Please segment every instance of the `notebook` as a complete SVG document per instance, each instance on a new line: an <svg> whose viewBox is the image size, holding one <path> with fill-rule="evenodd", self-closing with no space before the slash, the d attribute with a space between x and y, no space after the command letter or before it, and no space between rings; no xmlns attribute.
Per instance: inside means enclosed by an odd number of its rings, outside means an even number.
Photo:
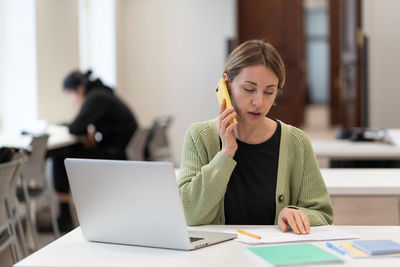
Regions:
<svg viewBox="0 0 400 267"><path fill-rule="evenodd" d="M396 253L400 253L400 244L391 240L358 240L352 242L352 246L363 251L368 254L372 255L391 254Z"/></svg>
<svg viewBox="0 0 400 267"><path fill-rule="evenodd" d="M312 244L303 243L301 244L280 245L274 246L248 247L247 246L247 250L251 252L260 258L268 262L273 266L282 266L298 264L325 263L341 263L344 261L342 259Z"/></svg>
<svg viewBox="0 0 400 267"><path fill-rule="evenodd" d="M171 162L151 162L79 159L65 159L65 165L82 233L85 239L92 241L121 244L185 250L192 250L235 238L236 234L200 231L188 232L183 209L176 181L174 168Z"/></svg>
<svg viewBox="0 0 400 267"><path fill-rule="evenodd" d="M352 246L352 242L343 242L339 245L344 249L345 249L347 253L351 256L355 258L368 258L387 257L400 257L400 253L386 254L380 254L372 255L368 254L363 251Z"/></svg>

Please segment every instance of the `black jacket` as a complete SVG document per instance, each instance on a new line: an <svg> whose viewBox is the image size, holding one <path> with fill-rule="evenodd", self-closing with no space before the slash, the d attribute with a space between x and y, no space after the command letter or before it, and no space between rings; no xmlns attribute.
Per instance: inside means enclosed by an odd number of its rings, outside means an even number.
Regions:
<svg viewBox="0 0 400 267"><path fill-rule="evenodd" d="M109 87L102 86L101 81L99 85L95 83L86 89L85 99L80 111L75 119L69 126L70 133L76 135L83 135L87 134L87 126L92 123L95 127L97 132L101 133L102 137L101 141L99 143L99 148L106 150L113 154L125 154L125 149L131 137L137 128L138 127L136 119L130 110L113 92Z"/></svg>

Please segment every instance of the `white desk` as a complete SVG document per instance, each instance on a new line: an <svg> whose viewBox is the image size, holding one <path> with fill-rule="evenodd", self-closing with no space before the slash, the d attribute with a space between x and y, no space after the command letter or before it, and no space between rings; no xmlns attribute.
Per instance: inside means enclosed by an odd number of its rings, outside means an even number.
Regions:
<svg viewBox="0 0 400 267"><path fill-rule="evenodd" d="M330 140L312 140L311 142L315 153L318 158L328 158L334 160L390 160L400 160L400 147L393 145L384 143L376 142L354 142L346 140L339 140L334 139Z"/></svg>
<svg viewBox="0 0 400 267"><path fill-rule="evenodd" d="M67 127L62 126L50 125L47 131L49 135L47 146L47 150L52 150L60 148L74 144L78 142L78 137L70 134ZM28 135L0 135L0 147L6 146L7 147L12 147L24 149L29 150L30 145L32 137Z"/></svg>
<svg viewBox="0 0 400 267"><path fill-rule="evenodd" d="M52 266L175 266L195 267L214 266L267 266L264 262L260 261L245 251L245 244L234 241L225 242L208 247L189 252L172 250L107 244L90 242L83 239L80 228L78 228L50 244L14 265L15 267ZM338 226L338 228L360 235L364 239L382 239L387 238L400 242L400 226ZM384 258L367 260L363 259L353 259L348 255L342 256L326 248L325 242L312 242L341 258L345 259L345 264L340 266L400 266L400 258ZM225 229L236 229L236 226L222 226L202 226L203 230L212 230L221 231ZM256 228L261 226L244 226L247 228ZM311 265L314 266L327 266L325 265ZM265 227L274 227L272 226L262 226Z"/></svg>
<svg viewBox="0 0 400 267"><path fill-rule="evenodd" d="M78 142L78 137L69 133L69 129L65 126L60 126L52 125L48 127L48 131L49 137L47 147L48 150L52 150L63 147L75 144Z"/></svg>
<svg viewBox="0 0 400 267"><path fill-rule="evenodd" d="M388 168L380 169L376 168L364 169L338 168L330 168L328 169L321 169L321 172L331 198L332 203L335 203L335 197L358 197L362 196L373 197L398 197L398 210L400 210L400 168Z"/></svg>
<svg viewBox="0 0 400 267"><path fill-rule="evenodd" d="M333 168L331 169L320 169L330 196L352 196L356 195L379 196L400 196L400 168L392 169L375 169L373 168L369 169Z"/></svg>

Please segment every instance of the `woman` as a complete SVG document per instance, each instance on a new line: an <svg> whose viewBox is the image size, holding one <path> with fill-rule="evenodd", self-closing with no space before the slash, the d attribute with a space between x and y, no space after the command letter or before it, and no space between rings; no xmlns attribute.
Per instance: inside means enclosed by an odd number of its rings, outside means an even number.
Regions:
<svg viewBox="0 0 400 267"><path fill-rule="evenodd" d="M278 224L283 232L291 230L298 234L308 234L311 226L332 224L333 213L328 193L321 174L309 140L302 131L281 121L270 118L268 114L285 82L285 72L284 65L278 53L271 45L260 40L251 40L240 45L231 53L227 61L223 75L229 91L233 107L225 110L225 100L221 104L218 117L214 120L192 124L186 133L178 182L188 225L213 224ZM230 124L234 117L237 121Z"/></svg>
<svg viewBox="0 0 400 267"><path fill-rule="evenodd" d="M77 71L73 71L65 77L63 84L63 88L72 103L77 105L80 109L79 113L72 122L68 125L70 133L81 137L82 143L71 147L66 150L58 152L53 158L53 172L54 184L61 204L59 220L60 230L65 232L71 229L72 225L72 219L69 212L69 185L64 165L64 159L68 157L79 158L113 159L122 160L126 159L125 149L130 139L138 126L135 118L130 110L114 93L112 89L103 84L100 79L91 79L91 71L84 73Z"/></svg>

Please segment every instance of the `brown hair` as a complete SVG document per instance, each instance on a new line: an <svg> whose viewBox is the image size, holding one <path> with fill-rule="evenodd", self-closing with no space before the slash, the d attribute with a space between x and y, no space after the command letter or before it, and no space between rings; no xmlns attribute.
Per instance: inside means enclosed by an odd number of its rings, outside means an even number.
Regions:
<svg viewBox="0 0 400 267"><path fill-rule="evenodd" d="M230 54L225 65L224 71L227 75L230 82L232 82L242 69L247 67L256 65L261 64L265 66L273 72L277 76L278 80L278 89L280 89L284 86L285 80L285 69L283 61L278 53L274 47L270 44L261 40L250 40L243 43L234 49Z"/></svg>

